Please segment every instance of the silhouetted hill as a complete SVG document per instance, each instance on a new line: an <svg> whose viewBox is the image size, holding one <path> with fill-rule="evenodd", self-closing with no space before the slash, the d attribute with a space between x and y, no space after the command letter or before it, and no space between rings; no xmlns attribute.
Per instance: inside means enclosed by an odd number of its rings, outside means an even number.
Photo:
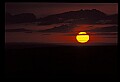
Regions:
<svg viewBox="0 0 120 82"><path fill-rule="evenodd" d="M5 23L19 23L34 22L39 22L38 26L39 25L47 25L51 24L64 23L69 22L67 23L82 24L97 24L95 23L104 24L108 23L111 24L117 24L118 22L117 23L118 19L118 14L110 15L105 14L105 13L95 9L89 10L84 10L80 9L82 10L74 11L65 12L63 13L50 15L45 17L36 19L36 16L34 14L30 13L24 13L12 16L11 14L7 13L6 14L6 20L7 22Z"/></svg>
<svg viewBox="0 0 120 82"><path fill-rule="evenodd" d="M113 15L108 15L98 10L94 9L90 10L85 10L71 11L63 13L51 15L47 16L48 17L40 18L39 22L40 20L40 24L39 25L51 24L60 23L66 22L78 24L97 24L95 23L99 24L97 23L102 24L107 24L105 23L113 24L117 24L118 22L117 23L118 17L117 19L118 15L117 14Z"/></svg>
<svg viewBox="0 0 120 82"><path fill-rule="evenodd" d="M40 22L42 23L40 24L49 24L58 23L65 22L67 20L71 20L69 19L74 20L72 22L76 21L76 20L80 22L85 21L85 23L90 23L88 22L93 23L94 23L99 20L101 20L107 17L107 14L104 13L98 10L94 9L90 10L86 10L72 11L58 14L50 15L46 17L42 18Z"/></svg>
<svg viewBox="0 0 120 82"><path fill-rule="evenodd" d="M25 13L14 15L9 14L11 13L6 13L6 23L22 23L31 22L35 22L36 20L36 16L32 13Z"/></svg>

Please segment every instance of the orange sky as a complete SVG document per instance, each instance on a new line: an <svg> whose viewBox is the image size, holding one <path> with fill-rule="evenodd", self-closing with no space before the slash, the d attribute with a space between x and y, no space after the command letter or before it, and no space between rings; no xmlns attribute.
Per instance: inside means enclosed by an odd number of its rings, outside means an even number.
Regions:
<svg viewBox="0 0 120 82"><path fill-rule="evenodd" d="M81 3L22 3L18 2L20 3L5 3L5 11L10 13L14 15L14 14L27 13L34 13L37 17L41 17L46 16L51 14L67 12L68 11L74 11L82 9L97 9L107 14L113 14L118 13L118 4L116 3L84 3L85 4ZM89 29L92 29L90 28L85 28L90 25L80 25L82 26L77 26L77 27L72 29L72 34L74 34L74 35L69 35L69 33L65 34L66 33L54 33L52 34L48 33L48 35L40 33L26 33L20 32L22 33L16 32L6 32L5 37L5 42L31 42L48 43L55 43L72 44L78 44L77 39L76 41L76 36L75 34L78 33L81 31ZM96 34L96 35L92 33L88 33L90 34L90 40L87 42L91 44L94 43L117 43L117 34L115 35L100 35ZM39 28L35 25L31 26L33 25L24 26L23 24L23 27L22 26L22 25L18 25L17 24L17 28L22 27L28 28L35 29L42 29L40 28L48 29L43 27ZM10 26L9 24L9 27L16 27L16 26ZM94 27L99 28L99 27L94 25ZM100 27L102 26L100 25L99 25ZM54 27L53 25L52 27Z"/></svg>

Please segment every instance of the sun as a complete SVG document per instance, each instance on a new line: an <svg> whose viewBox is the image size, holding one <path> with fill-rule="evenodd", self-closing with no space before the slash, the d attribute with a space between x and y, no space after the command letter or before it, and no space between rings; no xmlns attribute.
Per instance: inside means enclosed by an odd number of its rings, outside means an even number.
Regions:
<svg viewBox="0 0 120 82"><path fill-rule="evenodd" d="M81 43L85 43L88 42L89 38L89 34L88 36L86 32L79 32L77 36L76 37L77 41Z"/></svg>

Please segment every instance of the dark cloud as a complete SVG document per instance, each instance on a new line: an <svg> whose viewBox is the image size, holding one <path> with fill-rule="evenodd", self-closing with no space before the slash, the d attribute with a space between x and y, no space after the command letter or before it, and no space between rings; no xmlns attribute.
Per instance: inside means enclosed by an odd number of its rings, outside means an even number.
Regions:
<svg viewBox="0 0 120 82"><path fill-rule="evenodd" d="M29 30L24 28L20 28L16 29L7 29L4 31L9 32L22 32L31 33L32 31L33 30Z"/></svg>
<svg viewBox="0 0 120 82"><path fill-rule="evenodd" d="M18 3L5 3L5 11L9 12L13 14L26 13L26 12L29 13L33 13L38 17L46 16L52 14L60 13L68 11L73 11L83 9L97 9L106 13L109 14L117 13L118 11L118 4L112 3L114 4L110 3L102 3L104 4L100 3L102 4L98 3L94 3L92 4L88 3L82 4L84 3L80 4L82 3L34 3L36 2L32 3L29 2L25 3L20 2Z"/></svg>
<svg viewBox="0 0 120 82"><path fill-rule="evenodd" d="M98 28L87 30L85 31L88 32L118 32L118 26L109 26L111 27L106 27Z"/></svg>
<svg viewBox="0 0 120 82"><path fill-rule="evenodd" d="M101 33L97 32L98 33L86 32L90 35L117 35L119 33L107 32L99 32ZM67 33L63 35L68 36L75 36L79 34L74 33Z"/></svg>

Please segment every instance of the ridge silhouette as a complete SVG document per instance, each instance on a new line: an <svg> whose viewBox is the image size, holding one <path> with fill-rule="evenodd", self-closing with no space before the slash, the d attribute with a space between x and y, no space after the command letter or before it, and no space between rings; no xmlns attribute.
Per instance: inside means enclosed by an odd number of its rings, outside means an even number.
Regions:
<svg viewBox="0 0 120 82"><path fill-rule="evenodd" d="M7 12L5 13L5 17L6 21L5 19L6 24L11 23L23 23L30 22L28 23L35 22L41 22L37 25L45 25L54 24L67 22L72 23L83 23L81 24L86 23L91 23L89 24L93 23L91 24L97 23L101 23L101 20L110 20L104 23L108 23L112 24L110 23L116 23L114 24L118 23L117 20L118 14L108 15L107 14L95 9L90 10L86 10L80 9L82 10L75 11L71 11L58 14L49 15L45 17L41 18L36 18L36 16L32 13L23 13L15 15L11 15L11 14Z"/></svg>

